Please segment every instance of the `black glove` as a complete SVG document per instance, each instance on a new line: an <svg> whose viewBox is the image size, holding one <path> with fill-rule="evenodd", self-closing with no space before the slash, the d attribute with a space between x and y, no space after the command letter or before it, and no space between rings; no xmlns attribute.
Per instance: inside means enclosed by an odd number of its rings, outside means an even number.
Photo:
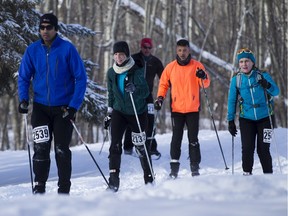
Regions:
<svg viewBox="0 0 288 216"><path fill-rule="evenodd" d="M258 80L258 82L264 89L268 89L272 86L271 85L265 78L261 78L263 79Z"/></svg>
<svg viewBox="0 0 288 216"><path fill-rule="evenodd" d="M106 131L109 127L111 122L111 114L108 114L104 119L104 128Z"/></svg>
<svg viewBox="0 0 288 216"><path fill-rule="evenodd" d="M77 110L71 107L62 107L63 114L62 117L67 120L72 120L74 121L75 119Z"/></svg>
<svg viewBox="0 0 288 216"><path fill-rule="evenodd" d="M230 121L228 123L228 129L230 133L232 136L236 136L237 132L236 126L234 122L234 120Z"/></svg>
<svg viewBox="0 0 288 216"><path fill-rule="evenodd" d="M159 111L161 109L163 102L163 98L164 97L160 96L155 100L154 105L155 110Z"/></svg>
<svg viewBox="0 0 288 216"><path fill-rule="evenodd" d="M125 91L129 93L133 93L136 89L135 85L133 83L129 82L130 83L127 83L125 87Z"/></svg>
<svg viewBox="0 0 288 216"><path fill-rule="evenodd" d="M206 72L205 74L204 70L198 68L196 72L196 75L198 78L205 79L207 78Z"/></svg>
<svg viewBox="0 0 288 216"><path fill-rule="evenodd" d="M29 103L27 101L23 100L24 101L21 101L18 107L18 109L19 113L23 114L27 114L28 112L28 107Z"/></svg>

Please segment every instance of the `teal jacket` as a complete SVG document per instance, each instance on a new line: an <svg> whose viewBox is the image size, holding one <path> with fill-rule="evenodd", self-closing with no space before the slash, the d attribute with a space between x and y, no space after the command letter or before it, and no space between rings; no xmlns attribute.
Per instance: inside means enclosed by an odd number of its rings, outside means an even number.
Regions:
<svg viewBox="0 0 288 216"><path fill-rule="evenodd" d="M277 96L279 93L279 88L267 72L261 72L256 68L247 75L240 72L239 75L235 75L230 82L230 86L228 98L228 109L227 120L229 121L234 120L236 112L237 102L239 107L239 117L252 120L257 120L262 119L269 116L269 114L273 114L273 96ZM260 75L265 79L271 84L270 88L266 90L258 83L259 77ZM268 94L266 99L265 91ZM267 98L269 100L267 105Z"/></svg>
<svg viewBox="0 0 288 216"><path fill-rule="evenodd" d="M131 99L130 94L125 91L123 95L119 89L117 80L118 74L114 70L112 66L108 71L107 74L108 99L108 107L112 107L115 110L127 115L135 115ZM124 85L125 86L127 82L131 82L135 85L136 89L132 94L137 114L141 114L147 111L147 104L146 99L149 94L149 88L144 76L144 72L143 68L139 68L136 64L130 69L128 70Z"/></svg>

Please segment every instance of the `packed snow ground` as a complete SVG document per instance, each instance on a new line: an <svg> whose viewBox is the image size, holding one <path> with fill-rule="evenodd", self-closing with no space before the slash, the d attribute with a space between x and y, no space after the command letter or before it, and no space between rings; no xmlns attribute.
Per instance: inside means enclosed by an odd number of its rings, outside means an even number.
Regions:
<svg viewBox="0 0 288 216"><path fill-rule="evenodd" d="M70 196L57 195L57 170L55 166L54 152L51 152L51 168L45 195L32 195L28 155L27 151L8 151L0 152L0 216L73 216L77 215L86 216L124 216L128 215L147 216L181 216L221 216L225 215L234 216L287 216L287 175L288 171L287 148L287 128L276 128L275 133L275 138L271 146L271 151L273 159L274 175L263 175L258 157L255 153L255 160L253 176L242 176L240 136L235 137L234 160L234 172L232 176L232 139L228 131L218 131L228 170L225 169L225 165L217 138L214 130L201 130L199 135L202 157L200 176L191 178L187 148L188 144L186 132L184 133L179 178L175 180L168 179L170 158L169 149L171 134L156 135L159 151L163 154L159 160L153 160L153 165L156 176L156 184L145 186L141 167L138 158L124 155L122 157L120 190L116 193L106 192L106 183L93 161L84 145L71 148L73 156L73 165L72 184ZM108 142L106 142L101 154L99 154L102 143L87 144L108 181Z"/></svg>

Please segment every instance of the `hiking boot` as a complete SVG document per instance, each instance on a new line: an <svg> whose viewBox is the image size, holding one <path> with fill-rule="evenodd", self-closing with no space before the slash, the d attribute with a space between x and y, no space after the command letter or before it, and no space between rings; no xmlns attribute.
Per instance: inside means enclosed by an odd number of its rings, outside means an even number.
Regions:
<svg viewBox="0 0 288 216"><path fill-rule="evenodd" d="M191 173L192 177L199 176L200 175L199 170L199 164L197 163L191 163L190 167L191 169Z"/></svg>
<svg viewBox="0 0 288 216"><path fill-rule="evenodd" d="M33 194L44 194L45 192L45 183L41 182L35 182L35 186L33 188Z"/></svg>
<svg viewBox="0 0 288 216"><path fill-rule="evenodd" d="M110 170L109 184L107 190L112 190L110 191L116 192L118 191L120 182L119 175L119 171L114 170Z"/></svg>
<svg viewBox="0 0 288 216"><path fill-rule="evenodd" d="M171 171L169 175L170 178L175 179L179 176L178 175L180 164L179 162L170 162L170 165Z"/></svg>

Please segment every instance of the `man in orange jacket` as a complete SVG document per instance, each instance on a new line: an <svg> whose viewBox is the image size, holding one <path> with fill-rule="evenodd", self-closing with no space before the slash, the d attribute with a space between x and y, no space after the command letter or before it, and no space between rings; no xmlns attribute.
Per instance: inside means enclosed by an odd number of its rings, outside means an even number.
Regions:
<svg viewBox="0 0 288 216"><path fill-rule="evenodd" d="M165 68L161 76L156 100L154 103L154 107L156 110L160 110L164 99L169 88L171 89L171 114L173 131L170 149L171 163L170 161L171 172L169 176L172 178L177 178L180 165L179 161L181 153L181 146L185 123L188 130L189 152L191 172L192 176L199 176L199 166L201 159L200 146L198 140L199 122L200 100L200 91L202 87L207 88L210 84L210 80L208 75L205 71L204 66L199 62L191 58L189 42L185 39L181 39L177 42L176 51L177 55L175 60L169 63Z"/></svg>

